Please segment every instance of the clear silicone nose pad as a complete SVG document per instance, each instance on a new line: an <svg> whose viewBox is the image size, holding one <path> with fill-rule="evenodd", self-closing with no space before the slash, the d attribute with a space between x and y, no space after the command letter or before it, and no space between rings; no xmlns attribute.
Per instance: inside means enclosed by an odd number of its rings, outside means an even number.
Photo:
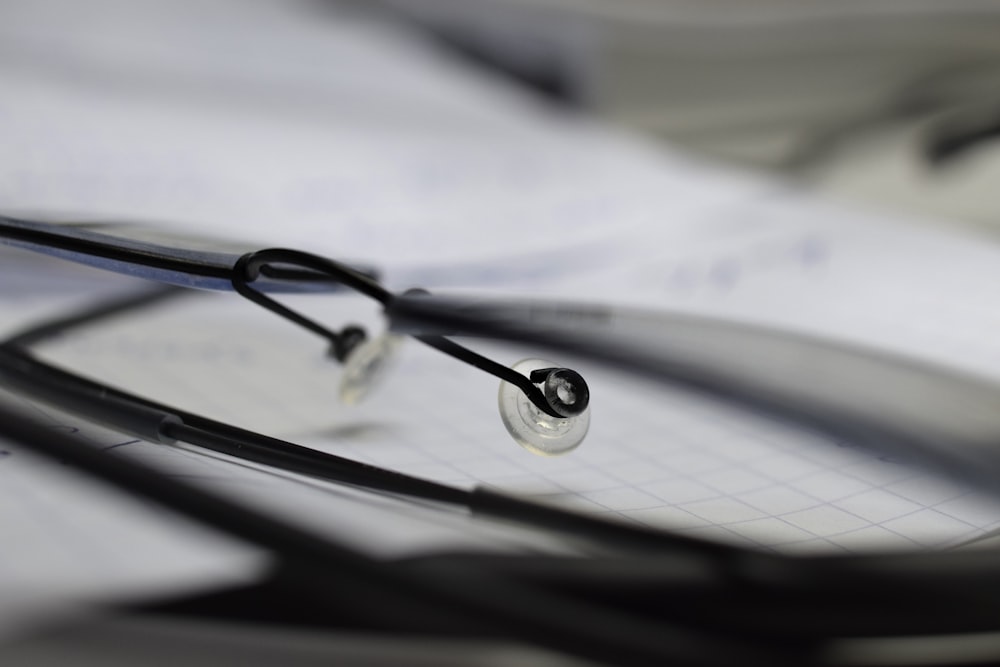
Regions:
<svg viewBox="0 0 1000 667"><path fill-rule="evenodd" d="M369 393L384 380L396 357L396 352L402 341L401 335L384 334L376 338L364 341L349 353L344 363L342 379L340 385L340 400L347 404L356 404L363 400Z"/></svg>
<svg viewBox="0 0 1000 667"><path fill-rule="evenodd" d="M564 454L576 448L586 436L590 421L589 407L579 414L562 418L551 416L533 404L519 388L507 382L501 382L499 393L499 409L503 423L514 440L521 446L535 454L550 456ZM532 371L553 368L554 364L538 359L526 359L514 365L513 369L530 378ZM575 396L571 386L557 381L543 389L557 393L559 400L570 405L581 397Z"/></svg>

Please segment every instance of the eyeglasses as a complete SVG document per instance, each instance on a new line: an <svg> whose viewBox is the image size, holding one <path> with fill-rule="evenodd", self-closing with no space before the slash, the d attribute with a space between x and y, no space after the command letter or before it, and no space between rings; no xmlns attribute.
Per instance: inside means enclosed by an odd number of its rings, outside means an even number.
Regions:
<svg viewBox="0 0 1000 667"><path fill-rule="evenodd" d="M915 585L924 595L927 581L955 583L952 593L984 604L961 610L971 627L992 627L993 586L963 586L955 582L972 571L991 582L996 574L992 560L975 554L858 557L847 562L786 558L566 512L482 489L467 491L313 450L181 410L72 374L34 358L30 347L72 327L161 302L191 288L230 289L329 342L332 358L344 365L342 394L351 400L362 398L388 368L387 357L397 346L396 336L406 335L501 379L500 406L504 424L519 443L540 454L567 453L579 444L588 429L590 388L580 372L538 360L510 369L449 339L455 334L531 345L553 354L599 362L627 372L638 385L648 380L667 382L832 436L866 444L893 455L903 454L994 490L1000 472L1000 462L994 448L1000 428L995 389L988 384L817 340L693 317L560 302L488 300L437 296L418 290L392 295L366 271L307 253L280 249L236 253L138 241L76 227L0 217L0 238L9 244L177 286L131 296L23 331L0 346L0 373L8 386L154 442L180 441L322 479L468 507L479 513L613 546L617 550L689 558L712 571L710 589L731 578L791 595L775 607L787 612L803 600L824 599L822 614L834 616L825 630L816 630L817 613L794 620L795 632L811 632L811 640L862 631L886 634L888 623L859 624L849 595L861 589L879 590L885 618L906 619L922 628L949 623L936 613L918 619L912 607ZM320 292L343 285L379 302L390 324L390 335L370 340L361 327L330 328L280 303L273 295L285 291ZM968 570L940 569L942 564L956 562Z"/></svg>

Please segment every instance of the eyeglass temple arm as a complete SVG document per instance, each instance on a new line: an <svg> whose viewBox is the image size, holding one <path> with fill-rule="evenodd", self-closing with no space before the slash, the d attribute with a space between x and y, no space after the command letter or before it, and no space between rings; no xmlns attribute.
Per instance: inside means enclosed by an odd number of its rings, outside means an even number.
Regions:
<svg viewBox="0 0 1000 667"><path fill-rule="evenodd" d="M246 244L181 234L164 234L154 228L124 223L58 223L19 219L0 215L0 244L23 249L124 275L190 288L227 291L232 289L233 266L249 249ZM267 291L311 292L343 289L344 285L316 272L287 267L272 270L258 286ZM378 274L373 267L352 265L351 269L355 274L372 279ZM122 236L129 233L145 237L154 236L155 242Z"/></svg>

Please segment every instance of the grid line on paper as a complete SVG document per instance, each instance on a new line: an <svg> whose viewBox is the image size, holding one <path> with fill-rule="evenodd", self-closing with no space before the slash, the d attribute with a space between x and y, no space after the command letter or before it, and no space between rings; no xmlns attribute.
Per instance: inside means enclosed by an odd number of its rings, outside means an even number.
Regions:
<svg viewBox="0 0 1000 667"><path fill-rule="evenodd" d="M604 382L601 375L594 375L593 418L589 439L569 456L550 459L534 457L517 447L505 434L495 410L495 380L420 348L407 356L396 370L396 379L376 400L352 413L342 408L328 418L315 414L316 398L335 395L335 374L326 371L294 375L294 394L254 390L257 361L288 348L265 338L243 366L225 360L195 368L179 363L114 369L124 384L151 374L173 394L223 412L228 401L245 401L255 417L271 416L290 425L296 441L344 456L458 486L486 485L499 490L649 526L707 534L769 548L828 548L853 550L879 544L944 545L974 537L999 524L995 504L932 483L924 490L921 475L900 464L881 461L858 449L831 443L748 416L723 412L704 400L672 390L648 394ZM204 375L229 374L232 393L221 402ZM359 429L353 438L351 425L379 424L379 429ZM347 426L324 430L323 423ZM308 405L294 397L314 397ZM957 500L970 497L967 508Z"/></svg>

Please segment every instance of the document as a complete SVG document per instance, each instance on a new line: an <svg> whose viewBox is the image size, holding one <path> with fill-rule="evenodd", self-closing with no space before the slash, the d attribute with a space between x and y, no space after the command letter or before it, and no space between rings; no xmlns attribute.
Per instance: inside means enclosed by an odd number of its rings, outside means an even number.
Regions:
<svg viewBox="0 0 1000 667"><path fill-rule="evenodd" d="M104 1L69 25L48 20L64 3L48 0L0 8L0 137L5 148L0 197L6 211L75 219L143 221L375 264L391 287L540 295L676 309L777 326L907 355L1000 381L1000 317L991 288L1000 282L1000 246L942 229L932 221L897 220L831 203L762 177L712 165L548 105L447 56L391 22L338 9L318 16L296 5L262 2L219 3L195 16L170 3ZM832 443L662 387L648 387L597 369L584 369L592 386L592 426L586 442L569 456L542 459L518 448L496 416L496 380L415 343L405 346L387 385L362 407L337 404L338 370L320 342L233 294L205 294L141 316L75 332L44 347L46 358L139 394L330 452L463 487L484 486L599 515L760 548L795 553L953 547L1000 528L1000 503L897 461L880 459L848 442ZM4 545L0 589L69 592L81 599L173 585L180 576L195 586L224 568L252 576L260 555L127 505L4 444L0 464ZM80 429L116 456L132 456L387 558L456 547L526 551L566 549L550 538L440 510L279 474L187 449L114 439L83 422L44 412L52 427ZM22 253L4 264L0 311L9 330L68 305L60 285L102 292L94 274L65 281L49 259L41 269ZM332 324L358 321L378 331L379 310L357 299L317 295L292 300ZM477 346L506 364L524 351Z"/></svg>

